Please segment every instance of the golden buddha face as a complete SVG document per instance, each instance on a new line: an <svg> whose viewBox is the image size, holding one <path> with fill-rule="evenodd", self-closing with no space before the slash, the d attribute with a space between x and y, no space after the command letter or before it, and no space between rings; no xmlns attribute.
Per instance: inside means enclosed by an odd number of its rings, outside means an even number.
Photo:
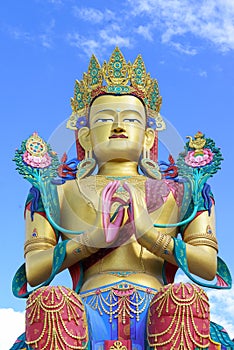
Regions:
<svg viewBox="0 0 234 350"><path fill-rule="evenodd" d="M150 129L146 129L146 113L144 104L136 97L131 95L116 96L110 95L104 95L96 98L91 106L89 118L90 128L82 128L79 132L79 139L82 146L87 151L92 149L99 164L114 160L138 162L142 151L144 147L151 149L154 139L154 130Z"/></svg>

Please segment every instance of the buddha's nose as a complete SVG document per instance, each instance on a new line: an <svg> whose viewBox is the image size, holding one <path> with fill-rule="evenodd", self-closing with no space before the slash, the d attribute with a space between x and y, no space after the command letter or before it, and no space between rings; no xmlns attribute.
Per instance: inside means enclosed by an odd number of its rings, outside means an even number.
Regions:
<svg viewBox="0 0 234 350"><path fill-rule="evenodd" d="M116 126L115 126L112 131L116 133L126 132L126 130L120 125Z"/></svg>

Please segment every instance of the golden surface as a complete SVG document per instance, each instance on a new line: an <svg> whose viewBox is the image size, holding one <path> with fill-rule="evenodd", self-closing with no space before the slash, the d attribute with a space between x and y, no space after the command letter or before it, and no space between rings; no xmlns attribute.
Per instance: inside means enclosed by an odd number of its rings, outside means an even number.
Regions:
<svg viewBox="0 0 234 350"><path fill-rule="evenodd" d="M140 156L144 148L151 148L154 140L154 134L150 128L146 128L146 114L144 106L140 100L133 96L115 96L105 95L99 97L94 101L90 110L90 130L86 127L79 130L79 139L82 146L86 150L93 149L94 154L98 162L99 170L99 174L123 176L130 175L138 175L137 166Z"/></svg>
<svg viewBox="0 0 234 350"><path fill-rule="evenodd" d="M90 110L90 128L82 128L79 133L79 140L86 152L93 153L98 163L98 175L70 181L58 187L60 204L61 220L60 224L67 229L74 230L83 230L91 247L84 249L85 240L73 235L63 234L62 239L71 239L67 246L67 254L62 269L69 267L100 249L110 246L105 240L102 224L102 211L101 194L106 185L118 177L122 186L126 181L132 195L135 228L127 222L128 216L126 210L123 224L118 231L118 238L126 234L128 238L124 244L118 245L108 254L85 271L82 291L119 281L123 279L157 289L162 285L162 266L164 259L176 265L173 255L173 239L160 239L161 235L176 236L178 232L175 228L157 230L153 227L153 223L173 223L179 220L180 210L171 192L161 207L149 214L145 202L145 185L146 177L138 174L137 166L140 157L144 150L151 147L154 141L153 134L146 127L146 116L144 106L139 99L133 96L99 96L93 103ZM48 246L49 239L56 243L54 232L52 228L45 218L35 213L33 223L28 212L26 218L26 241L32 240L32 249L26 253L26 268L28 281L32 285L36 285L47 279L51 272L53 252L53 245ZM192 241L186 244L186 248L189 268L192 273L207 279L213 279L216 272L216 250L204 241L198 246L193 246ZM212 229L212 235L215 236L215 228L214 209L211 216L205 212L195 218L188 226L185 231L184 237L197 233L200 239L200 234L206 232L208 224ZM167 248L168 254L162 254L162 249L155 249L155 241ZM128 199L129 195L126 191L116 193L124 200ZM37 238L46 239L46 243L37 244ZM36 230L37 237L32 237L32 232Z"/></svg>
<svg viewBox="0 0 234 350"><path fill-rule="evenodd" d="M203 134L200 132L196 132L198 133L194 136L194 140L191 136L188 136L186 137L190 139L189 144L190 147L195 149L195 154L199 154L200 151L201 153L206 143L206 139L205 139Z"/></svg>
<svg viewBox="0 0 234 350"><path fill-rule="evenodd" d="M107 350L127 350L127 347L123 345L121 341L115 341L113 346L112 346Z"/></svg>

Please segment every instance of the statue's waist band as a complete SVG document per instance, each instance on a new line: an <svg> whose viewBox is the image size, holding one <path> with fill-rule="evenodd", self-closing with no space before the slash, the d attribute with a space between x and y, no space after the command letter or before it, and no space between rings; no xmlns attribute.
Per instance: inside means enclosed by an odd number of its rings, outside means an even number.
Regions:
<svg viewBox="0 0 234 350"><path fill-rule="evenodd" d="M130 318L134 318L138 321L140 320L140 316L147 308L155 294L156 294L157 290L153 289L133 283L129 283L128 281L122 280L122 281L105 286L80 293L80 295L85 305L93 310L97 311L100 315L105 314L109 316L109 322L112 322L115 318L121 319L124 324L125 318L126 312Z"/></svg>

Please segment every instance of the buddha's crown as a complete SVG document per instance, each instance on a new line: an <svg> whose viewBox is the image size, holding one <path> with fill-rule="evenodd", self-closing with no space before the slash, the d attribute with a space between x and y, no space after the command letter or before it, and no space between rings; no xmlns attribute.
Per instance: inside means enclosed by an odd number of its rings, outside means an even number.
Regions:
<svg viewBox="0 0 234 350"><path fill-rule="evenodd" d="M87 124L88 109L93 99L98 96L103 94L124 95L129 94L139 97L144 103L147 109L148 121L148 126L158 130L162 130L165 128L165 124L159 113L162 101L162 98L159 93L159 89L157 80L151 78L149 73L146 73L145 65L141 55L138 55L133 64L127 62L118 47L116 47L111 56L108 63L105 61L101 67L95 55L92 55L88 68L88 72L83 74L83 80L75 82L74 96L71 100L72 114L67 123L67 127L74 130L79 129Z"/></svg>

